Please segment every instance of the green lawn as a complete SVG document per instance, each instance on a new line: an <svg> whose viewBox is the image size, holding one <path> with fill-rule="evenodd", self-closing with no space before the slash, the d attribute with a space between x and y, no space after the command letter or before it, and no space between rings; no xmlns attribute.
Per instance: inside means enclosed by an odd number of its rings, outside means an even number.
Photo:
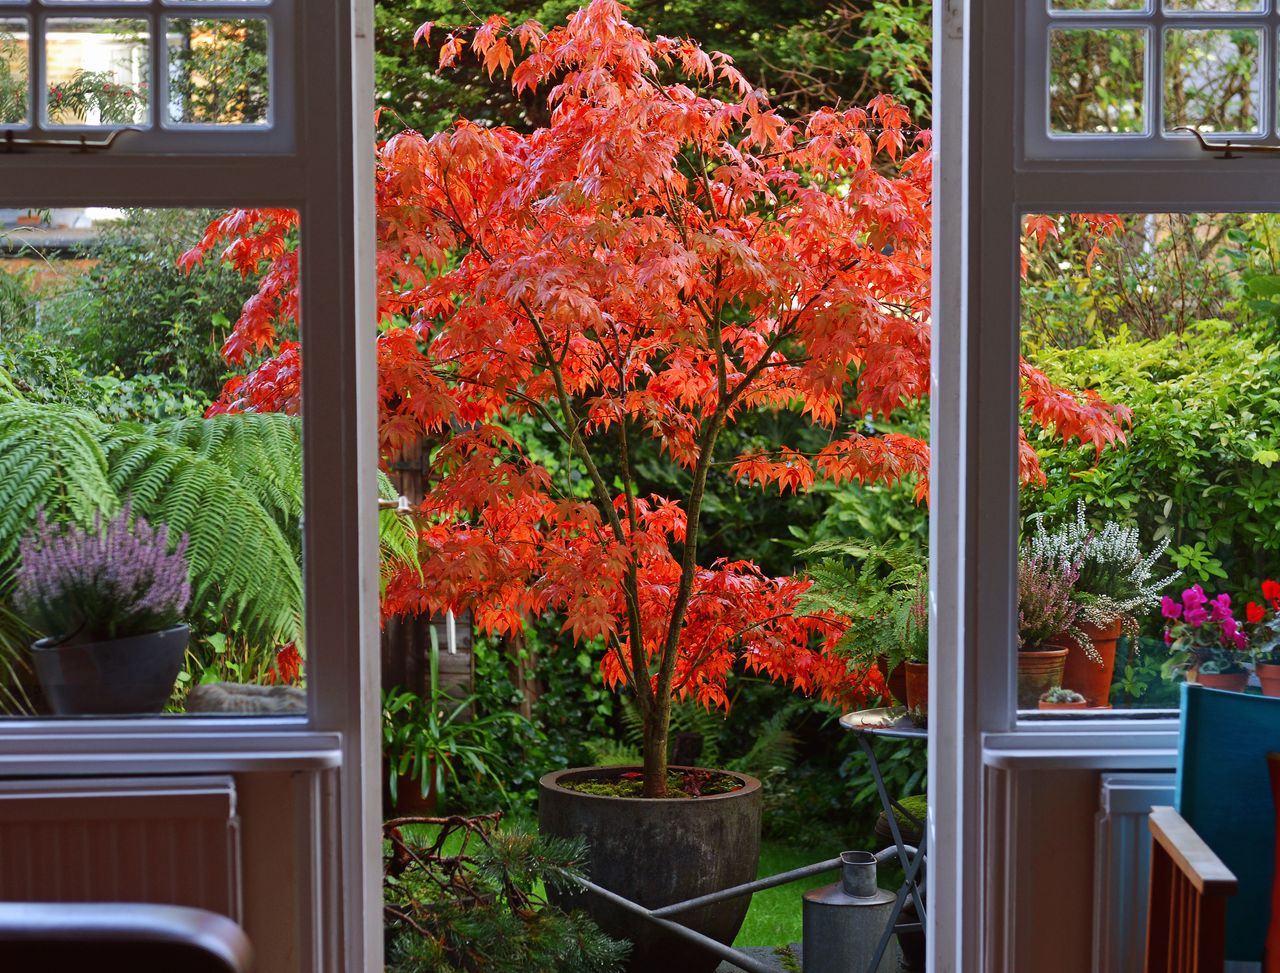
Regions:
<svg viewBox="0 0 1280 973"><path fill-rule="evenodd" d="M784 946L801 941L802 921L801 899L804 892L837 881L839 873L834 871L755 893L743 926L733 945L740 946ZM786 845L762 841L758 876L762 878L807 865L835 856L828 852L801 850Z"/></svg>

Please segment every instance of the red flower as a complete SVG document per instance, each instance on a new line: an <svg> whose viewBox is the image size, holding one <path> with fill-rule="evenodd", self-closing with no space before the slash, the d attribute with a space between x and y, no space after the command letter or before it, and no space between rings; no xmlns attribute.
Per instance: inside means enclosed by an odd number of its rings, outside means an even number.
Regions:
<svg viewBox="0 0 1280 973"><path fill-rule="evenodd" d="M1273 608L1280 609L1280 584L1271 579L1263 580L1262 587L1262 593L1265 599L1271 604Z"/></svg>
<svg viewBox="0 0 1280 973"><path fill-rule="evenodd" d="M1249 624L1255 624L1261 621L1265 615L1265 609L1260 605L1255 602L1251 601L1246 604L1246 618Z"/></svg>
<svg viewBox="0 0 1280 973"><path fill-rule="evenodd" d="M276 656L275 663L265 674L264 682L269 685L280 683L294 685L300 681L304 661L295 644L291 642L282 648Z"/></svg>

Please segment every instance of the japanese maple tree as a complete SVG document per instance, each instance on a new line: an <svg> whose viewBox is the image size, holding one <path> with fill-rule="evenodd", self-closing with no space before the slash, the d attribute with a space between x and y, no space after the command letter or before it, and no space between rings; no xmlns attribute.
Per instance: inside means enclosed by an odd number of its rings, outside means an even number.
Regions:
<svg viewBox="0 0 1280 973"><path fill-rule="evenodd" d="M379 407L382 449L387 458L426 435L437 443L422 518L423 577L403 575L388 588L389 611L473 610L477 624L496 633L518 629L529 612L555 611L574 640L603 640L606 681L631 687L643 718L645 795L664 795L672 697L692 696L708 706L727 705L726 680L736 662L832 700L875 687L879 675L855 672L825 649L840 633L830 620L792 614L802 579L767 577L749 561L699 562L699 534L709 477L726 477L785 492L805 490L817 480L883 482L912 478L919 498L927 496L928 445L911 435L859 433L864 415L886 416L929 393L930 157L928 133L911 131L905 110L884 96L861 108L823 109L800 121L783 118L725 57L686 39L650 38L629 24L617 0L594 0L554 31L497 18L449 33L439 55L444 68L468 50L516 90L546 98L551 123L527 134L465 120L430 138L408 130L377 146ZM217 409L296 409L300 350L284 338L296 327L298 256L289 246L290 212L240 209L216 221L186 260L196 262L215 249L246 272L266 272L224 349L230 362L264 361L227 387ZM1040 373L1024 365L1023 399L1037 421L1100 448L1122 437L1127 413L1086 393L1056 388ZM828 434L816 453L787 445L736 457L717 447L724 430L757 410L792 410ZM511 432L512 421L534 421L557 437L582 487L555 478ZM644 495L634 460L645 439L685 472L680 496ZM1038 479L1036 454L1023 443L1022 475Z"/></svg>

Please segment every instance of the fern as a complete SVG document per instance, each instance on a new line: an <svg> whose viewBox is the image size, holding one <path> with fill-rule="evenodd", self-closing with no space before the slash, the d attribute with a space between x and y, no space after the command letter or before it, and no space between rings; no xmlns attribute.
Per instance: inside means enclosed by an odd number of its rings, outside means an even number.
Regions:
<svg viewBox="0 0 1280 973"><path fill-rule="evenodd" d="M108 516L116 514L121 501L109 480L106 454L101 444L108 434L108 427L87 412L16 401L0 404L0 524L0 565L10 562L24 533L33 525L38 509L45 506L51 513L88 527L98 513Z"/></svg>
<svg viewBox="0 0 1280 973"><path fill-rule="evenodd" d="M221 616L252 640L266 644L301 640L303 596L296 525L289 538L256 493L212 459L174 443L123 426L109 440L110 483L120 497L130 497L138 513L153 522L167 524L172 534L188 534L194 605Z"/></svg>
<svg viewBox="0 0 1280 973"><path fill-rule="evenodd" d="M798 701L793 701L782 708L757 728L750 748L747 753L726 763L726 769L733 770L758 776L766 776L778 770L789 770L796 761L798 739L788 727L801 705Z"/></svg>
<svg viewBox="0 0 1280 973"><path fill-rule="evenodd" d="M380 583L380 587L383 592L391 577L403 567L415 569L421 577L418 531L414 519L389 510L379 510ZM396 500L400 495L384 471L378 470L378 493L380 499Z"/></svg>

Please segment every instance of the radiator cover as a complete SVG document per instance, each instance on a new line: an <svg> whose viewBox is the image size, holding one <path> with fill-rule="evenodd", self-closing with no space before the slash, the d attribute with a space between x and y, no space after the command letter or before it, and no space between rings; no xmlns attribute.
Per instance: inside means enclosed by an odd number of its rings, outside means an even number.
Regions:
<svg viewBox="0 0 1280 973"><path fill-rule="evenodd" d="M242 922L240 842L234 779L229 776L86 778L0 781L0 900L36 902L149 902L203 908Z"/></svg>

